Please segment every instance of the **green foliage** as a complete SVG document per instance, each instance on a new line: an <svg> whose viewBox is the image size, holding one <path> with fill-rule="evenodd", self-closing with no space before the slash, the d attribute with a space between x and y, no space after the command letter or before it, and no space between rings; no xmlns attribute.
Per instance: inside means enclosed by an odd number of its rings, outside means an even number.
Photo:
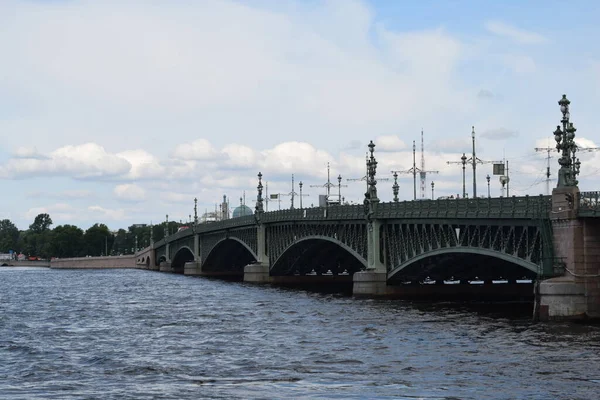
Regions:
<svg viewBox="0 0 600 400"><path fill-rule="evenodd" d="M0 253L8 253L9 250L16 250L18 245L19 237L19 231L15 225L8 219L0 220Z"/></svg>
<svg viewBox="0 0 600 400"><path fill-rule="evenodd" d="M78 257L85 256L85 246L83 230L75 226L66 224L66 225L57 226L53 231L53 240L51 241L50 248L52 256L61 258Z"/></svg>
<svg viewBox="0 0 600 400"><path fill-rule="evenodd" d="M19 231L15 225L8 219L0 220L0 252L7 252L11 249L18 253L22 253L28 256L37 256L44 259L49 259L53 257L66 258L73 257L109 255L131 254L135 251L136 239L138 249L142 249L150 245L151 239L150 226L144 225L132 225L127 230L121 229L114 235L105 224L96 223L85 231L76 226L67 224L58 226L53 229L50 228L53 223L49 215L44 213L37 215L27 231ZM153 228L154 241L160 240L164 234L164 223ZM171 234L177 231L179 224L175 222L169 222L169 230Z"/></svg>
<svg viewBox="0 0 600 400"><path fill-rule="evenodd" d="M50 227L53 223L51 218L50 218L49 214L45 213L41 213L36 216L33 223L28 228L35 233L41 234L45 232L50 229Z"/></svg>
<svg viewBox="0 0 600 400"><path fill-rule="evenodd" d="M88 228L83 236L83 238L85 245L86 255L94 256L109 255L115 239L106 224L96 223L92 227Z"/></svg>

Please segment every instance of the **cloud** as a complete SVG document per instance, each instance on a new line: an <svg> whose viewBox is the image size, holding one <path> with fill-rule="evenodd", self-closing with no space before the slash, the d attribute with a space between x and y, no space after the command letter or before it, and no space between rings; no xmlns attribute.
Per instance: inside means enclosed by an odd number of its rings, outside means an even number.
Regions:
<svg viewBox="0 0 600 400"><path fill-rule="evenodd" d="M13 152L13 156L14 158L25 159L39 159L41 160L48 159L48 157L39 153L36 147L19 147Z"/></svg>
<svg viewBox="0 0 600 400"><path fill-rule="evenodd" d="M213 160L218 157L218 152L213 147L211 143L205 139L201 138L187 144L177 145L171 154L171 157L183 160L198 160L202 161L209 160Z"/></svg>
<svg viewBox="0 0 600 400"><path fill-rule="evenodd" d="M164 175L165 171L158 158L146 151L141 149L130 150L117 153L116 156L125 160L130 164L131 168L127 172L126 177L130 179L147 179L158 178Z"/></svg>
<svg viewBox="0 0 600 400"><path fill-rule="evenodd" d="M268 170L277 175L291 175L292 173L303 174L314 176L326 176L327 172L326 167L328 162L331 163L335 161L334 157L325 151L317 149L311 144L304 142L297 142L296 141L280 143L271 149L262 151L262 161L260 165L262 168Z"/></svg>
<svg viewBox="0 0 600 400"><path fill-rule="evenodd" d="M506 37L520 44L539 44L547 42L547 39L543 36L537 33L526 31L504 23L499 21L489 21L485 23L485 28L490 32L499 36Z"/></svg>
<svg viewBox="0 0 600 400"><path fill-rule="evenodd" d="M140 202L145 200L146 192L143 188L135 184L122 184L116 186L113 191L116 197L120 200L130 202Z"/></svg>
<svg viewBox="0 0 600 400"><path fill-rule="evenodd" d="M11 179L15 179L39 176L71 176L77 179L84 179L113 177L126 173L132 167L127 161L114 155L108 154L103 147L95 143L88 143L81 145L70 145L61 147L47 155L42 156L34 152L34 157L24 157L11 159L4 165L0 167L0 177ZM20 156L31 155L28 151L19 150Z"/></svg>
<svg viewBox="0 0 600 400"><path fill-rule="evenodd" d="M394 135L387 136L378 136L374 142L376 146L376 150L380 152L391 152L403 150L407 147L405 143L398 136Z"/></svg>
<svg viewBox="0 0 600 400"><path fill-rule="evenodd" d="M86 209L99 220L106 220L117 221L127 219L128 213L123 209L110 209L106 208L96 205L92 205Z"/></svg>
<svg viewBox="0 0 600 400"><path fill-rule="evenodd" d="M494 128L483 131L480 136L487 139L494 140L502 140L507 139L513 137L518 137L518 131L511 130L501 127L497 128Z"/></svg>
<svg viewBox="0 0 600 400"><path fill-rule="evenodd" d="M44 213L49 214L53 221L52 229L57 225L57 221L62 220L70 221L77 220L77 211L74 207L69 204L65 203L56 203L51 205L43 207L35 207L31 208L24 213L24 217L25 219L33 221L37 215Z"/></svg>

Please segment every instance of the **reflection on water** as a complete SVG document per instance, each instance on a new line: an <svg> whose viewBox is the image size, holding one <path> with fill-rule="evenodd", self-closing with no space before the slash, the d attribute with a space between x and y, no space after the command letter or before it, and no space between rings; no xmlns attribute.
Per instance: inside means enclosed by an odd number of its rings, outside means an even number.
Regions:
<svg viewBox="0 0 600 400"><path fill-rule="evenodd" d="M595 399L600 391L600 326L581 324L532 324L530 304L518 303L503 305L364 300L333 294L325 294L135 270L81 270L61 271L37 268L1 268L0 279L0 399L133 399L142 398L175 399L219 398L224 399L270 398L529 399Z"/></svg>

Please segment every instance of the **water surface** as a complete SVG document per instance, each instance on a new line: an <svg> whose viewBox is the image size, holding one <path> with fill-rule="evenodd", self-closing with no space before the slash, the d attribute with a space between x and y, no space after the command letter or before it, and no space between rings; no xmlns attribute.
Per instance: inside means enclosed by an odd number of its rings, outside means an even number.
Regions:
<svg viewBox="0 0 600 400"><path fill-rule="evenodd" d="M0 399L271 399L275 398L520 399L597 399L600 392L600 326L562 323L532 324L529 307L517 304L500 309L486 305L476 307L447 304L430 304L395 301L358 300L349 297L136 270L53 270L42 268L0 268Z"/></svg>

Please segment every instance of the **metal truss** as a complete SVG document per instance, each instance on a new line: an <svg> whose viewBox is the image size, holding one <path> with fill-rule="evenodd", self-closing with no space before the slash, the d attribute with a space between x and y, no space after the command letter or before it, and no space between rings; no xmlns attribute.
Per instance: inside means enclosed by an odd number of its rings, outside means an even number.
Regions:
<svg viewBox="0 0 600 400"><path fill-rule="evenodd" d="M524 220L487 223L480 221L432 221L414 220L408 221L389 222L382 228L383 232L387 269L390 275L396 274L404 268L412 264L415 259L422 259L429 254L457 253L461 251L496 256L505 260L510 260L529 269L539 275L553 275L552 255L551 230L550 225L538 220Z"/></svg>

